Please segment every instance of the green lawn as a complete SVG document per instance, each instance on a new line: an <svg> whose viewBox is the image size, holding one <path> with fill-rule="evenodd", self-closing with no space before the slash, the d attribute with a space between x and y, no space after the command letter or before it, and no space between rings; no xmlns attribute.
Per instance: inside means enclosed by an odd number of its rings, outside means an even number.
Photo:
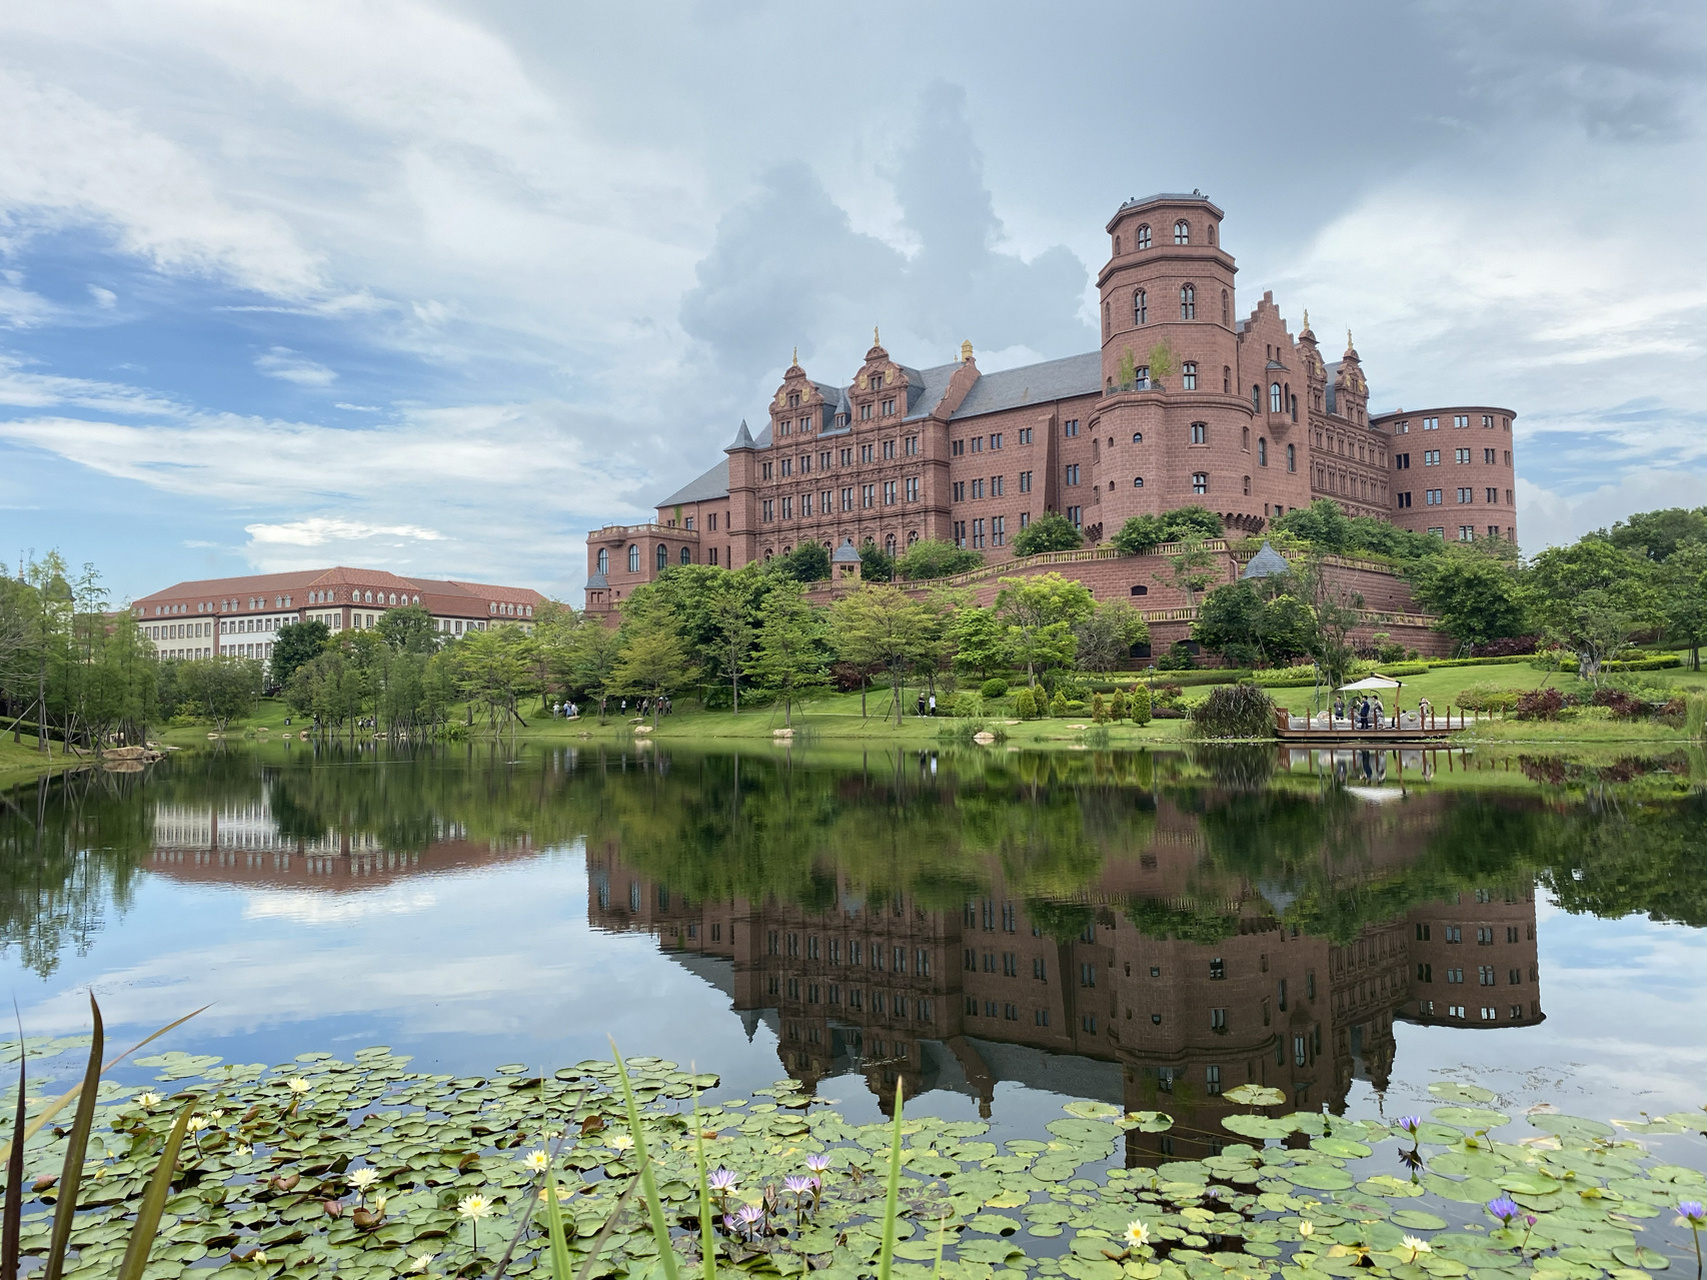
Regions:
<svg viewBox="0 0 1707 1280"><path fill-rule="evenodd" d="M62 769L79 767L89 762L76 756L61 756L57 742L53 743L51 755L44 756L37 748L35 739L26 732L21 743L14 744L10 732L0 736L0 787L15 785Z"/></svg>

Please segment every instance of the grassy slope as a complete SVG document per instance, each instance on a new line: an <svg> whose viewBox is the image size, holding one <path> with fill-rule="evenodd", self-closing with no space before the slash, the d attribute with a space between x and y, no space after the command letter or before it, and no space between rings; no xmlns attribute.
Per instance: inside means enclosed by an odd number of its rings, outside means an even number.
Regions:
<svg viewBox="0 0 1707 1280"><path fill-rule="evenodd" d="M9 786L64 769L79 767L88 763L87 759L61 755L57 744L53 744L52 756L45 756L37 750L35 740L26 733L21 743L15 745L9 732L0 737L0 786Z"/></svg>

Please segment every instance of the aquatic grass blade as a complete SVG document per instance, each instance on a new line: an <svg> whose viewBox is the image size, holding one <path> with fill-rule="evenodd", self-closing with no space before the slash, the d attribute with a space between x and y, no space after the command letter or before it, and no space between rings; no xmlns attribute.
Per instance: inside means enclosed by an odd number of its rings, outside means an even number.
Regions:
<svg viewBox="0 0 1707 1280"><path fill-rule="evenodd" d="M61 1280L74 1219L89 1135L92 1127L101 1070L101 1060L104 1047L104 1023L98 1003L91 991L92 1039L88 1062L73 1124L68 1137L65 1159L58 1187L58 1197L44 1280Z"/></svg>
<svg viewBox="0 0 1707 1280"><path fill-rule="evenodd" d="M212 1005L205 1005L162 1027L104 1064L101 1069L101 1074L109 1071L138 1051L206 1010ZM62 1109L80 1096L83 1086L79 1084L56 1099L35 1117L24 1130L22 1137L25 1143L38 1132ZM14 1143L8 1141L0 1145L0 1159L9 1159Z"/></svg>
<svg viewBox="0 0 1707 1280"><path fill-rule="evenodd" d="M552 1280L572 1280L571 1264L565 1240L561 1210L555 1191L556 1176L548 1176L546 1182L546 1215L549 1257Z"/></svg>
<svg viewBox="0 0 1707 1280"><path fill-rule="evenodd" d="M903 1098L902 1082L898 1080L896 1085L895 1106L884 1213L882 1243L879 1261L878 1280L891 1280L898 1221L898 1195L901 1165Z"/></svg>
<svg viewBox="0 0 1707 1280"><path fill-rule="evenodd" d="M576 1277L576 1280L589 1280L600 1253L635 1190L640 1186L640 1179L636 1176L624 1191L592 1242L589 1253Z"/></svg>
<svg viewBox="0 0 1707 1280"><path fill-rule="evenodd" d="M162 1154L137 1211L137 1219L115 1280L140 1280L146 1267L165 1204L169 1196L178 1157L195 1102L191 1101L180 1111L170 1131Z"/></svg>
<svg viewBox="0 0 1707 1280"><path fill-rule="evenodd" d="M19 1137L11 1145L7 1162L4 1209L4 1226L0 1238L0 1276L17 1276L21 1241L22 1191L26 1114L26 1053L20 1031L19 1083L14 1132Z"/></svg>
<svg viewBox="0 0 1707 1280"><path fill-rule="evenodd" d="M667 1280L680 1280L673 1243L657 1189L642 1130L640 1116L625 1064L612 1039L613 1053L623 1091L630 1132L639 1166L639 1177L650 1215L653 1232Z"/></svg>
<svg viewBox="0 0 1707 1280"><path fill-rule="evenodd" d="M705 1156L703 1132L698 1105L698 1091L696 1087L693 1099L693 1114L702 1239L701 1246L703 1280L715 1280L717 1247L709 1188L707 1162Z"/></svg>

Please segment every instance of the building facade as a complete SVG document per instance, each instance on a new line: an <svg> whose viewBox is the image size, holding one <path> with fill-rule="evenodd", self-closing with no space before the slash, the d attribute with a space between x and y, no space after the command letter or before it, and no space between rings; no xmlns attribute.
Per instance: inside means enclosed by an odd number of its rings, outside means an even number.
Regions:
<svg viewBox="0 0 1707 1280"><path fill-rule="evenodd" d="M920 368L896 361L877 339L847 383L816 381L795 360L784 375L756 436L744 421L720 463L659 503L653 523L609 526L588 533L588 609L610 611L633 589L673 564L739 566L786 553L811 540L830 548L872 542L895 555L922 538L952 541L997 561L1010 556L1014 535L1045 511L1065 515L1093 546L1111 537L1128 517L1198 504L1219 512L1231 530L1256 533L1285 512L1327 496L1347 510L1446 537L1516 537L1510 409L1483 407L1369 416L1369 385L1350 336L1339 359L1327 361L1305 316L1296 334L1268 292L1241 317L1235 289L1236 264L1221 242L1222 210L1197 193L1129 201L1107 223L1110 256L1099 272L1101 344L1097 351L988 374L980 373L969 341L952 363ZM1450 464L1411 443L1422 423L1460 420L1492 426L1493 436L1453 437ZM1438 489L1420 484L1415 474L1438 464L1444 468Z"/></svg>
<svg viewBox="0 0 1707 1280"><path fill-rule="evenodd" d="M227 655L265 660L270 658L281 626L314 620L324 621L332 632L372 628L389 609L418 604L430 613L439 632L451 637L508 623L531 628L535 610L547 598L532 589L459 581L404 578L386 571L338 567L327 569L183 582L134 601L130 610L162 659L190 659Z"/></svg>

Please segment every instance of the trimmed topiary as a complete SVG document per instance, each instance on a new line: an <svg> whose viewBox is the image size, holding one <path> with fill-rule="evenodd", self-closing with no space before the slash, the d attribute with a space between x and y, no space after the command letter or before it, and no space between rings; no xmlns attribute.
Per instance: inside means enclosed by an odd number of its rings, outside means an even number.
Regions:
<svg viewBox="0 0 1707 1280"><path fill-rule="evenodd" d="M1128 711L1134 723L1141 726L1146 724L1152 719L1151 695L1148 686L1138 685L1133 689L1128 705Z"/></svg>
<svg viewBox="0 0 1707 1280"><path fill-rule="evenodd" d="M992 699L999 698L1007 694L1010 685L1007 680L999 677L995 677L985 681L981 687L980 692L985 699Z"/></svg>
<svg viewBox="0 0 1707 1280"><path fill-rule="evenodd" d="M1057 692L1050 704L1050 715L1055 718L1064 718L1068 713L1068 701L1062 693Z"/></svg>
<svg viewBox="0 0 1707 1280"><path fill-rule="evenodd" d="M1033 718L1038 714L1031 690L1026 687L1022 687L1013 694L1013 708L1015 717L1022 720Z"/></svg>

